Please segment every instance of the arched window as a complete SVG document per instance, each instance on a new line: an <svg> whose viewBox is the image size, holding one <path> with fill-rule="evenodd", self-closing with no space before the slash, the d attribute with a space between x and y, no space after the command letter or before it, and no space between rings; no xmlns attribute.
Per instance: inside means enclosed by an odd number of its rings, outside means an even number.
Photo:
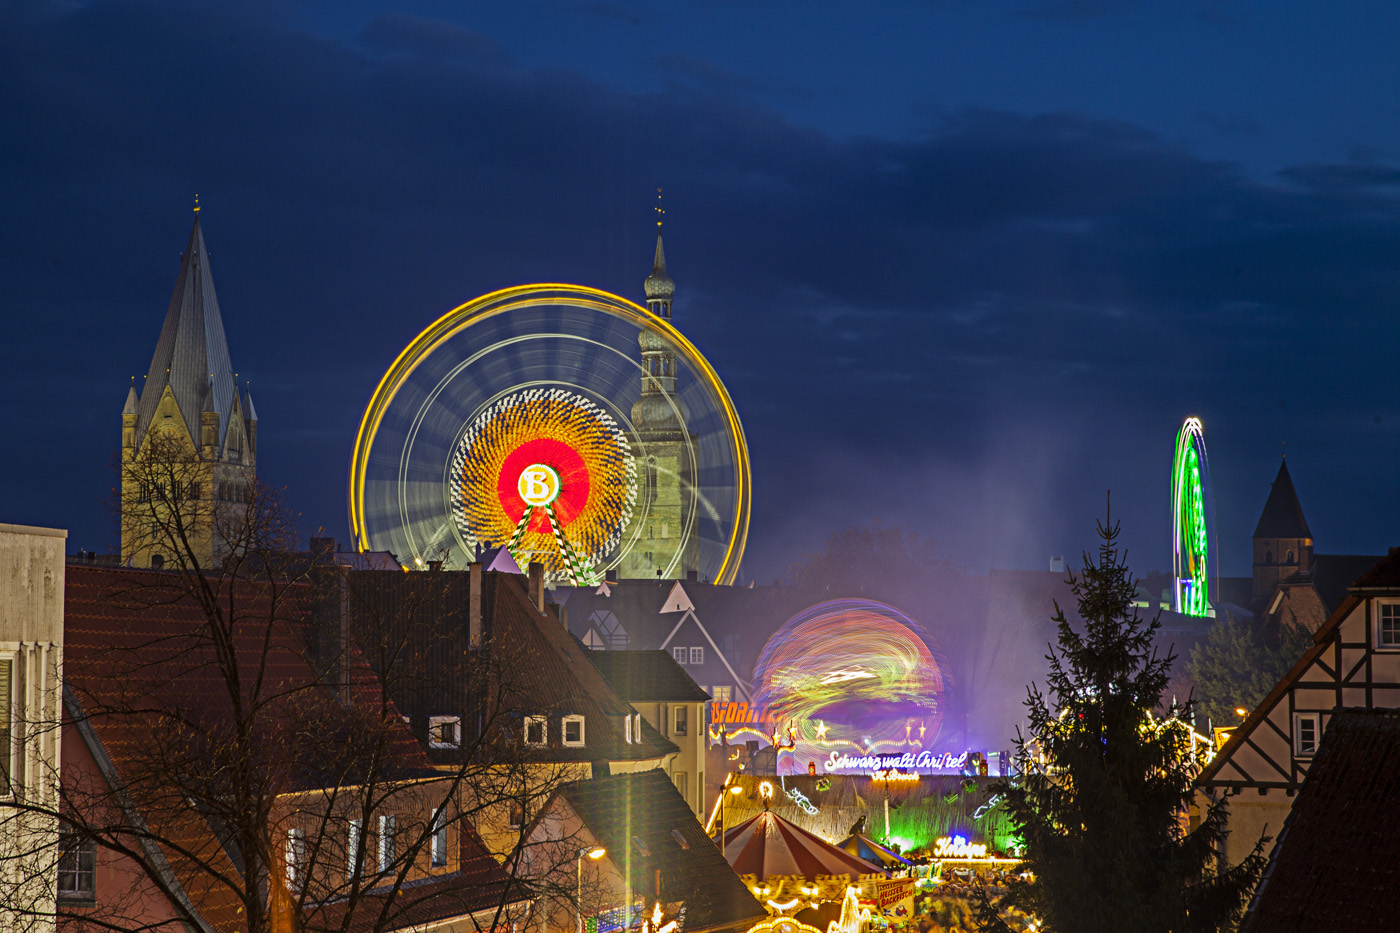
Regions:
<svg viewBox="0 0 1400 933"><path fill-rule="evenodd" d="M1285 563L1291 565L1295 563L1295 553L1292 549L1287 552Z"/></svg>
<svg viewBox="0 0 1400 933"><path fill-rule="evenodd" d="M1272 552L1271 550L1266 550L1264 558L1264 563L1270 565L1274 563Z"/></svg>

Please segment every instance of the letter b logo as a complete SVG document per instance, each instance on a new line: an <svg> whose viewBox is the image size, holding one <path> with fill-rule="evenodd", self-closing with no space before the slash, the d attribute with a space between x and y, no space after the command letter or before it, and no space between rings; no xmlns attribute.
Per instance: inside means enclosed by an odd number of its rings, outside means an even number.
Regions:
<svg viewBox="0 0 1400 933"><path fill-rule="evenodd" d="M544 464L533 464L523 469L518 481L518 492L528 506L544 506L553 502L558 496L561 490L561 482L558 473L552 468Z"/></svg>

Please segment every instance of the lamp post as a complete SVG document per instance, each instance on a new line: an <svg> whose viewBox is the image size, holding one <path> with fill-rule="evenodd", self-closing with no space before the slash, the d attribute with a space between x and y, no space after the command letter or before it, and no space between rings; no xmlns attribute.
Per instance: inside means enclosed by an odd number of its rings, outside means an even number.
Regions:
<svg viewBox="0 0 1400 933"><path fill-rule="evenodd" d="M606 855L606 849L602 846L582 847L578 853L576 861L577 868L576 881L576 933L583 933L582 908L582 862L585 857L595 861Z"/></svg>
<svg viewBox="0 0 1400 933"><path fill-rule="evenodd" d="M725 786L722 787L721 791L719 807L721 850L722 857L725 856L725 830L724 809L726 794L732 794L737 795L742 793L742 789L738 784L730 785L729 780L733 778L730 774L726 779Z"/></svg>

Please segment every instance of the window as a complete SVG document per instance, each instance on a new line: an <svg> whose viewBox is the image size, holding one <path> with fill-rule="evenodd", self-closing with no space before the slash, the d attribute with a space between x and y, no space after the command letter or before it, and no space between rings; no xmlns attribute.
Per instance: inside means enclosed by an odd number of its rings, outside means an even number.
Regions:
<svg viewBox="0 0 1400 933"><path fill-rule="evenodd" d="M1387 648L1400 648L1400 602L1378 602L1377 607L1377 630L1376 643L1378 647Z"/></svg>
<svg viewBox="0 0 1400 933"><path fill-rule="evenodd" d="M676 705L673 711L674 718L673 727L673 734L677 736L684 736L688 734L688 706L682 705Z"/></svg>
<svg viewBox="0 0 1400 933"><path fill-rule="evenodd" d="M460 744L460 718L456 716L431 716L429 720L429 744L431 748L443 749L448 748L458 748Z"/></svg>
<svg viewBox="0 0 1400 933"><path fill-rule="evenodd" d="M378 849L378 871L383 872L389 871L395 860L396 815L380 815L379 820Z"/></svg>
<svg viewBox="0 0 1400 933"><path fill-rule="evenodd" d="M627 714L624 719L625 742L629 744L634 743L633 730L633 720L631 714Z"/></svg>
<svg viewBox="0 0 1400 933"><path fill-rule="evenodd" d="M285 858L285 873L288 887L294 890L299 890L306 882L306 869L305 865L306 853L305 830L300 828L292 828L287 831Z"/></svg>
<svg viewBox="0 0 1400 933"><path fill-rule="evenodd" d="M510 800L508 806L508 827L511 829L520 829L524 824L524 806L522 801L518 800Z"/></svg>
<svg viewBox="0 0 1400 933"><path fill-rule="evenodd" d="M1296 713L1294 717L1294 754L1299 757L1310 757L1315 754L1320 736L1320 713Z"/></svg>
<svg viewBox="0 0 1400 933"><path fill-rule="evenodd" d="M10 792L10 779L13 749L12 736L12 708L13 688L12 681L13 659L2 659L0 663L0 796L8 796Z"/></svg>
<svg viewBox="0 0 1400 933"><path fill-rule="evenodd" d="M648 846L642 838L638 835L632 835L632 842L638 853L644 857L650 857L651 852Z"/></svg>
<svg viewBox="0 0 1400 933"><path fill-rule="evenodd" d="M445 867L447 863L447 827L446 804L438 809L433 817L432 833L430 843L430 859L432 867Z"/></svg>
<svg viewBox="0 0 1400 933"><path fill-rule="evenodd" d="M732 701L732 687L729 685L718 685L711 688L712 696L715 701L728 703Z"/></svg>
<svg viewBox="0 0 1400 933"><path fill-rule="evenodd" d="M347 867L347 877L351 879L358 878L362 867L363 853L363 821L359 819L353 819L349 822L347 845L348 862Z"/></svg>
<svg viewBox="0 0 1400 933"><path fill-rule="evenodd" d="M689 648L678 647L672 649L673 656L677 663L683 665L688 664L689 654Z"/></svg>
<svg viewBox="0 0 1400 933"><path fill-rule="evenodd" d="M690 846L688 842L680 831L679 829L672 829L671 832L672 837L681 849L688 850Z"/></svg>
<svg viewBox="0 0 1400 933"><path fill-rule="evenodd" d="M547 741L547 719L542 716L527 716L525 720L525 743L531 745L545 745Z"/></svg>
<svg viewBox="0 0 1400 933"><path fill-rule="evenodd" d="M61 902L95 902L95 873L96 851L95 843L89 839L84 839L76 833L65 829L59 834L59 855L57 869L57 895Z"/></svg>
<svg viewBox="0 0 1400 933"><path fill-rule="evenodd" d="M1292 550L1287 551L1285 563L1291 565L1295 563L1295 552Z"/></svg>
<svg viewBox="0 0 1400 933"><path fill-rule="evenodd" d="M563 717L563 744L567 746L581 746L585 744L584 717L575 715Z"/></svg>
<svg viewBox="0 0 1400 933"><path fill-rule="evenodd" d="M688 798L688 776L686 772L675 772L673 775L673 781L677 790L683 798Z"/></svg>
<svg viewBox="0 0 1400 933"><path fill-rule="evenodd" d="M689 649L689 663L692 665L700 665L704 663L704 651L703 647L693 647Z"/></svg>

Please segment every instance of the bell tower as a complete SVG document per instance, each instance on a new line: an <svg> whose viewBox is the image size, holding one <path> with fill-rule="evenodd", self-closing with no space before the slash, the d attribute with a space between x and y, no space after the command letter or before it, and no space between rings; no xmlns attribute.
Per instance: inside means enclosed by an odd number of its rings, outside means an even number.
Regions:
<svg viewBox="0 0 1400 933"><path fill-rule="evenodd" d="M240 395L230 360L196 200L194 222L152 361L142 389L130 386L122 416L121 479L121 558L126 566L161 568L186 567L190 569L212 567L228 553L228 535L243 518L256 476L256 415L250 394Z"/></svg>
<svg viewBox="0 0 1400 933"><path fill-rule="evenodd" d="M644 328L639 335L642 369L641 395L631 409L631 420L641 444L639 470L642 531L621 566L621 576L628 578L680 579L697 566L694 532L693 438L686 426L690 414L677 394L676 350L662 334ZM648 309L661 320L671 322L675 284L667 271L661 229L663 212L658 202L657 236L653 268L643 285Z"/></svg>
<svg viewBox="0 0 1400 933"><path fill-rule="evenodd" d="M1271 596L1279 582L1296 573L1308 573L1312 570L1314 542L1284 459L1281 464L1253 535L1252 599L1257 604Z"/></svg>

